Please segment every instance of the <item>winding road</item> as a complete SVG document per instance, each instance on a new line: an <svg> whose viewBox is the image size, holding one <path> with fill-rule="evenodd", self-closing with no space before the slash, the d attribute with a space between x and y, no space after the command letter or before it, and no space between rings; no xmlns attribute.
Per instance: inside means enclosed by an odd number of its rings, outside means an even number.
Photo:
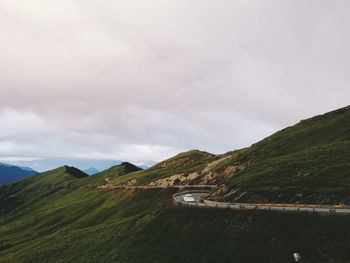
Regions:
<svg viewBox="0 0 350 263"><path fill-rule="evenodd" d="M136 186L132 185L101 185L97 187L99 188L106 189L166 189L173 188L177 189L192 188L209 188L216 187L216 185L182 185L164 186L158 186L140 185Z"/></svg>
<svg viewBox="0 0 350 263"><path fill-rule="evenodd" d="M240 203L228 203L216 202L205 200L201 198L204 194L208 193L210 191L199 190L201 191L195 190L191 191L187 191L178 193L173 195L173 202L177 205L198 207L211 208L218 208L241 209L262 209L266 210L289 211L297 211L312 212L338 214L349 214L350 210L348 206L336 205L331 206L303 204L262 204ZM195 197L195 202L184 202L183 198L185 194L191 194Z"/></svg>
<svg viewBox="0 0 350 263"><path fill-rule="evenodd" d="M336 214L350 214L350 206L336 205L325 205L303 204L283 204L261 203L232 203L216 202L204 199L201 197L211 191L205 190L199 190L201 188L209 188L216 187L213 185L199 185L165 186L142 186L116 185L112 186L102 185L97 188L109 190L118 189L158 189L173 188L177 189L192 188L198 188L198 190L190 190L185 191L177 193L173 195L173 204L178 205L189 207L217 208L240 209L251 210L255 209L264 210L289 211L306 212L311 212ZM185 202L183 198L185 194L192 194L195 199L195 202Z"/></svg>

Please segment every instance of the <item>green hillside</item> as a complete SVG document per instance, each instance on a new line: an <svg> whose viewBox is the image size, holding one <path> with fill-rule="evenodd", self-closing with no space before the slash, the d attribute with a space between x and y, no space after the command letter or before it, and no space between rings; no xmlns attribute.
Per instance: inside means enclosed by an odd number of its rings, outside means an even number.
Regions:
<svg viewBox="0 0 350 263"><path fill-rule="evenodd" d="M80 180L89 176L77 168L67 166L63 166L56 169L41 173L26 177L16 182L12 183L14 185L20 188L27 187L35 187L56 186L70 186L76 184Z"/></svg>
<svg viewBox="0 0 350 263"><path fill-rule="evenodd" d="M122 190L108 191L96 189L69 189L65 188L55 191L44 189L33 192L20 192L15 195L18 199L12 210L0 214L0 262L146 262L272 262L293 262L292 253L297 251L302 254L305 262L345 262L350 256L350 223L349 216L337 216L302 213L287 213L263 211L238 211L214 209L178 208L172 207L171 196L173 190L150 189L146 190Z"/></svg>
<svg viewBox="0 0 350 263"><path fill-rule="evenodd" d="M253 201L298 202L326 203L330 204L337 203L350 203L350 106L300 122L294 126L282 130L244 150L236 152L235 156L227 161L218 168L219 172L233 165L243 165L244 169L239 170L226 182L227 188L219 194L215 194L217 199L246 202Z"/></svg>

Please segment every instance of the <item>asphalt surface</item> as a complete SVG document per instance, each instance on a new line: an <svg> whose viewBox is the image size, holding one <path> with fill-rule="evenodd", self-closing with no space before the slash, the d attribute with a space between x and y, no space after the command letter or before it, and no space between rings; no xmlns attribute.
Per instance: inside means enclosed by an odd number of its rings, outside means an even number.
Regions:
<svg viewBox="0 0 350 263"><path fill-rule="evenodd" d="M200 200L201 196L205 195L203 194L205 193L191 193L193 196L195 200L195 203L200 203ZM183 200L184 195L179 195L181 196L176 196L175 199L177 202L181 202L188 203ZM191 203L193 203L192 201Z"/></svg>
<svg viewBox="0 0 350 263"><path fill-rule="evenodd" d="M101 185L97 187L103 189L157 189L174 188L178 189L191 188L199 188L197 189L204 188L211 188L216 186L214 185L181 185L175 186L177 185L171 186L150 186L144 185L145 186L139 185L141 186L116 185L111 186L105 185Z"/></svg>
<svg viewBox="0 0 350 263"><path fill-rule="evenodd" d="M249 210L250 209L273 210L280 211L295 211L308 212L329 213L346 214L350 214L349 206L334 205L326 206L322 205L296 204L259 204L237 203L205 202L200 198L207 193L200 192L196 192L196 190L189 190L182 193L178 193L173 196L175 203L180 205L213 208L245 209ZM134 186L122 185L110 186L102 185L97 188L110 189L154 189L175 188L179 189L188 188L208 188L214 186L208 185L197 185L175 186L167 187L169 186ZM195 199L195 202L186 202L183 200L184 194L192 194Z"/></svg>

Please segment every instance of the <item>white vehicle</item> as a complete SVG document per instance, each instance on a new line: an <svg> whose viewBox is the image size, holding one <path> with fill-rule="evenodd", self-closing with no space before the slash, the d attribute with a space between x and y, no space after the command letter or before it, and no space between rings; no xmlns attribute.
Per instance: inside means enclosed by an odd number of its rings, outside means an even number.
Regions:
<svg viewBox="0 0 350 263"><path fill-rule="evenodd" d="M193 195L191 194L185 194L183 198L183 201L186 202L195 202L195 199Z"/></svg>

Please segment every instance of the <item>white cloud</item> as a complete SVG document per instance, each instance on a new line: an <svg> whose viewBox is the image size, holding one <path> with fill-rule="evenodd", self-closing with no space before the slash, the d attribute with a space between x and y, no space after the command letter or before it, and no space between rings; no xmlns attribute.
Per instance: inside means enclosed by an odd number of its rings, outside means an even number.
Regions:
<svg viewBox="0 0 350 263"><path fill-rule="evenodd" d="M280 1L199 1L190 0L168 1L106 1L102 3L93 1L61 1L53 3L37 0L31 2L0 0L0 88L0 156L16 156L104 158L141 160L166 158L179 151L195 148L218 153L249 145L279 129L305 118L346 105L350 96L349 57L350 38L348 31L350 5L348 1Z"/></svg>
<svg viewBox="0 0 350 263"><path fill-rule="evenodd" d="M27 112L23 110L22 111L18 111L11 109L6 108L0 111L0 124L1 122L0 131L0 138L13 137L20 135L30 136L35 135L40 135L47 132L48 128L44 120L40 115L33 112Z"/></svg>
<svg viewBox="0 0 350 263"><path fill-rule="evenodd" d="M40 160L43 158L31 157L0 157L0 161L3 162L13 162L30 161ZM35 164L34 165L35 167Z"/></svg>

